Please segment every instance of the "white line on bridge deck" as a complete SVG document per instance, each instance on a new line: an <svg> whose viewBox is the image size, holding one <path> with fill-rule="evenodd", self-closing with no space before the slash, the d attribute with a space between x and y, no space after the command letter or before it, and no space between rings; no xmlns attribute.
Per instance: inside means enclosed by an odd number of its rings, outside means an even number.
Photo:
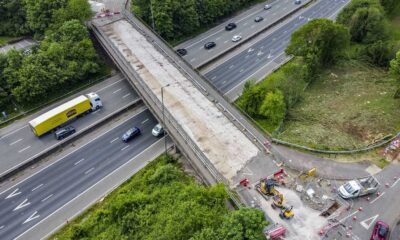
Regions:
<svg viewBox="0 0 400 240"><path fill-rule="evenodd" d="M32 146L28 146L18 151L20 153L30 148Z"/></svg>
<svg viewBox="0 0 400 240"><path fill-rule="evenodd" d="M23 140L22 138L20 139L19 139L9 144L11 146Z"/></svg>
<svg viewBox="0 0 400 240"><path fill-rule="evenodd" d="M109 142L112 143L118 140L120 138L116 138L112 140Z"/></svg>
<svg viewBox="0 0 400 240"><path fill-rule="evenodd" d="M94 170L94 167L91 168L84 173L85 175L89 173Z"/></svg>
<svg viewBox="0 0 400 240"><path fill-rule="evenodd" d="M45 184L41 184L37 186L31 190L32 192L38 189L44 185Z"/></svg>
<svg viewBox="0 0 400 240"><path fill-rule="evenodd" d="M122 90L121 88L119 89L118 89L113 92L114 94Z"/></svg>
<svg viewBox="0 0 400 240"><path fill-rule="evenodd" d="M40 201L43 202L47 200L53 196L53 194L51 194L45 198Z"/></svg>

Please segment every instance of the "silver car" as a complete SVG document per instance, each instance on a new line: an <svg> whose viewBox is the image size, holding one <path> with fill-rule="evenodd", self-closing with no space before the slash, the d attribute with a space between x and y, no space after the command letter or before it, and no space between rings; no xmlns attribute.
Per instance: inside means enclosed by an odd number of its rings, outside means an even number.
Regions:
<svg viewBox="0 0 400 240"><path fill-rule="evenodd" d="M152 135L156 137L158 137L164 133L164 130L161 124L157 124L152 130Z"/></svg>

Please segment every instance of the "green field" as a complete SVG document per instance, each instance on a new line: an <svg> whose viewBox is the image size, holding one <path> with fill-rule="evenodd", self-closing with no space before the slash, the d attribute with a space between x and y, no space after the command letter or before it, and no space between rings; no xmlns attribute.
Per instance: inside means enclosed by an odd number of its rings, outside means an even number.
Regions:
<svg viewBox="0 0 400 240"><path fill-rule="evenodd" d="M349 61L342 62L331 68L323 70L319 77L305 92L302 100L294 108L290 110L284 124L284 129L277 137L284 140L321 149L350 149L365 146L389 134L396 133L400 127L400 115L399 100L393 98L396 88L396 81L388 75L386 71L363 63L359 61Z"/></svg>

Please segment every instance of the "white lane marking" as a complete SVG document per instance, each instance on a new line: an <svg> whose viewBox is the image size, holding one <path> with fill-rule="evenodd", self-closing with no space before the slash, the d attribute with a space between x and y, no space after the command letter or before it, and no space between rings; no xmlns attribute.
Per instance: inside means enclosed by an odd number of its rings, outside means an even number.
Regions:
<svg viewBox="0 0 400 240"><path fill-rule="evenodd" d="M28 125L26 125L22 127L12 131L11 132L4 135L0 138L1 139L6 138L6 137L11 135L14 134L14 133L19 131L23 129L24 128L28 127Z"/></svg>
<svg viewBox="0 0 400 240"><path fill-rule="evenodd" d="M116 90L112 93L114 94L122 90L122 88Z"/></svg>
<svg viewBox="0 0 400 240"><path fill-rule="evenodd" d="M149 119L146 119L140 123L143 125L145 123L149 121Z"/></svg>
<svg viewBox="0 0 400 240"><path fill-rule="evenodd" d="M58 212L62 209L67 205L74 201L95 187L105 179L112 175L116 172L121 170L121 169L126 167L126 165L131 164L131 162L139 157L141 157L145 151L160 143L162 141L164 141L164 138L160 138L160 139L145 149L140 153L137 155L133 157L127 162L120 166L116 169L104 177L93 185L88 188L83 192L73 198L50 214L48 215L43 219L16 237L15 239L19 239L25 234L30 231L38 225ZM114 189L120 185L121 185L121 183L117 183L110 189ZM79 212L74 214L71 218L72 219L77 215L81 213L83 211L79 211ZM85 209L89 206L90 206L95 202L91 202L89 205L84 207L83 209ZM43 237L43 239L48 238L48 235L47 235ZM37 213L36 211L32 216ZM125 179L122 183L126 181Z"/></svg>
<svg viewBox="0 0 400 240"><path fill-rule="evenodd" d="M94 92L100 92L118 83L126 79L123 78L118 80L117 81L102 88Z"/></svg>
<svg viewBox="0 0 400 240"><path fill-rule="evenodd" d="M8 195L5 199L8 199L18 195L22 193L17 191L20 189L18 188L16 188L13 192Z"/></svg>
<svg viewBox="0 0 400 240"><path fill-rule="evenodd" d="M125 98L129 96L130 95L132 94L130 93L127 94L121 97L124 98Z"/></svg>
<svg viewBox="0 0 400 240"><path fill-rule="evenodd" d="M195 61L195 58L194 58L189 61L191 62Z"/></svg>
<svg viewBox="0 0 400 240"><path fill-rule="evenodd" d="M217 38L215 39L218 40L221 38L219 37Z"/></svg>
<svg viewBox="0 0 400 240"><path fill-rule="evenodd" d="M88 170L84 172L85 175L89 173L94 170L94 167L93 167Z"/></svg>
<svg viewBox="0 0 400 240"><path fill-rule="evenodd" d="M378 214L374 216L364 220L360 222L361 225L367 230L368 230L378 217L380 215ZM368 225L367 222L370 221L370 222Z"/></svg>
<svg viewBox="0 0 400 240"><path fill-rule="evenodd" d="M0 230L4 228L5 226L3 224L1 227L0 225Z"/></svg>
<svg viewBox="0 0 400 240"><path fill-rule="evenodd" d="M228 43L228 40L227 40L223 42L225 43L224 44Z"/></svg>
<svg viewBox="0 0 400 240"><path fill-rule="evenodd" d="M18 185L22 183L39 173L48 168L54 164L60 161L70 155L74 153L80 149L108 133L109 132L121 125L118 125L114 127L101 134L95 138L91 141L87 142L76 149L73 152L69 153L66 155L55 161L43 168L41 170L17 183L15 185L8 188L1 192L0 195L1 195L6 192ZM132 116L128 119L126 120L122 123L120 124L123 124L135 117L143 113L143 112L149 110L146 108L144 109L138 113ZM17 167L26 162L30 160L43 152L45 152L50 148L54 146L54 145L50 147L37 154L18 165L15 167ZM110 115L114 114L112 113L108 114ZM105 118L106 118L109 116L107 115ZM88 126L91 127L92 127L92 125Z"/></svg>
<svg viewBox="0 0 400 240"><path fill-rule="evenodd" d="M249 23L247 22L246 22L242 25L245 26Z"/></svg>
<svg viewBox="0 0 400 240"><path fill-rule="evenodd" d="M43 202L44 202L53 196L53 194L51 194L45 198L40 201Z"/></svg>
<svg viewBox="0 0 400 240"><path fill-rule="evenodd" d="M41 184L37 186L31 190L32 192L38 189L44 185L45 184Z"/></svg>
<svg viewBox="0 0 400 240"><path fill-rule="evenodd" d="M18 151L20 153L30 148L32 146L28 146Z"/></svg>
<svg viewBox="0 0 400 240"><path fill-rule="evenodd" d="M234 67L234 65L232 65L228 68L230 69Z"/></svg>
<svg viewBox="0 0 400 240"><path fill-rule="evenodd" d="M398 178L391 186L391 188L395 186L400 180L400 178Z"/></svg>
<svg viewBox="0 0 400 240"><path fill-rule="evenodd" d="M30 205L30 202L28 202L28 199L26 199L18 205L13 211L15 211L22 208L27 206Z"/></svg>
<svg viewBox="0 0 400 240"><path fill-rule="evenodd" d="M376 201L380 198L386 193L384 192L382 193L380 194L382 195L380 195L370 202L370 204L374 203Z"/></svg>
<svg viewBox="0 0 400 240"><path fill-rule="evenodd" d="M39 217L40 217L40 215L36 215L37 213L37 211L34 212L34 213L23 222L23 224L27 223Z"/></svg>
<svg viewBox="0 0 400 240"><path fill-rule="evenodd" d="M83 158L78 161L74 163L74 166L78 165L78 164L86 159Z"/></svg>
<svg viewBox="0 0 400 240"><path fill-rule="evenodd" d="M128 148L130 146L128 145L123 148L120 150L122 151Z"/></svg>
<svg viewBox="0 0 400 240"><path fill-rule="evenodd" d="M210 79L212 80L216 79L216 76L215 76Z"/></svg>
<svg viewBox="0 0 400 240"><path fill-rule="evenodd" d="M119 138L118 137L114 139L109 142L112 143L118 140Z"/></svg>
<svg viewBox="0 0 400 240"><path fill-rule="evenodd" d="M240 73L244 71L244 69L242 69L241 68Z"/></svg>
<svg viewBox="0 0 400 240"><path fill-rule="evenodd" d="M359 212L358 210L354 212L345 217L340 220L338 221L342 223L345 221L345 220Z"/></svg>
<svg viewBox="0 0 400 240"><path fill-rule="evenodd" d="M11 146L23 140L22 138L20 139L19 139L9 144Z"/></svg>

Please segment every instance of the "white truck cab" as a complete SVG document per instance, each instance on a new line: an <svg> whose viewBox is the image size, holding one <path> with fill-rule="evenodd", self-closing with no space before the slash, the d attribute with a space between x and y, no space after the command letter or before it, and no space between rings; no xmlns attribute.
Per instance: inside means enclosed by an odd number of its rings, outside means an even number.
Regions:
<svg viewBox="0 0 400 240"><path fill-rule="evenodd" d="M347 182L338 188L338 193L342 198L346 199L359 197L374 193L378 190L380 184L376 178L372 176L369 177L361 179L357 179L353 180Z"/></svg>
<svg viewBox="0 0 400 240"><path fill-rule="evenodd" d="M88 98L90 102L91 110L94 111L100 109L103 105L99 96L99 95L93 92L91 93L86 94L86 95Z"/></svg>

